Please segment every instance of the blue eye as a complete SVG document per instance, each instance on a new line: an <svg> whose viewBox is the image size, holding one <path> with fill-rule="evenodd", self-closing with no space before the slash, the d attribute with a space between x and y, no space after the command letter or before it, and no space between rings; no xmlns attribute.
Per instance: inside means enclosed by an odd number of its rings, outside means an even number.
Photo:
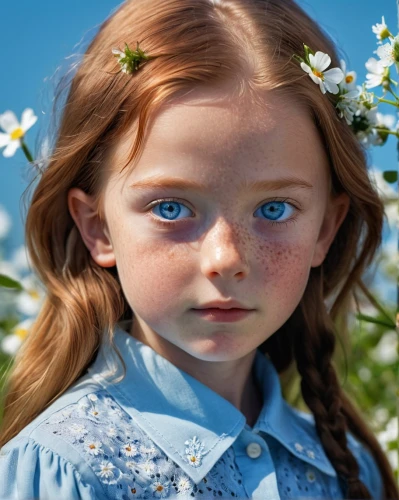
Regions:
<svg viewBox="0 0 399 500"><path fill-rule="evenodd" d="M186 206L181 203L173 200L159 200L158 204L154 206L154 210L155 209L159 208L161 217L165 217L173 223L174 221L169 218L171 217L175 217L179 215L181 211L179 207L179 205L184 207L187 208Z"/></svg>
<svg viewBox="0 0 399 500"><path fill-rule="evenodd" d="M259 211L268 219L271 225L287 224L296 220L296 216L295 218L280 220L280 219L284 213L286 215L287 209L283 206L285 205L289 207L288 216L292 214L293 211L302 211L299 208L285 200L273 200L263 204L257 211ZM159 209L159 214L156 214L156 222L165 226L170 226L176 224L180 219L176 220L172 218L179 216L182 211L180 207L184 207L187 211L191 213L191 210L187 208L184 204L172 198L170 199L162 199L157 201L157 203L152 205L153 209ZM192 217L189 214L188 217ZM162 219L164 217L167 219Z"/></svg>
<svg viewBox="0 0 399 500"><path fill-rule="evenodd" d="M287 220L278 220L282 215L286 213L286 209L285 209L284 205L288 205L292 209L294 209L293 205L284 201L271 201L262 205L259 209L265 217L270 217L272 221L277 221L273 223L283 223Z"/></svg>

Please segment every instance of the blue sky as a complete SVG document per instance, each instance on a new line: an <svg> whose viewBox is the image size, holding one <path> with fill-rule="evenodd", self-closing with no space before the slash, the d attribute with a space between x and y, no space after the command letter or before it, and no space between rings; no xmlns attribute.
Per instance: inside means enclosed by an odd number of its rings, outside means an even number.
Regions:
<svg viewBox="0 0 399 500"><path fill-rule="evenodd" d="M95 2L76 0L65 2L34 1L21 0L17 2L5 2L2 6L2 16L0 34L0 50L2 65L0 84L0 114L9 109L14 111L19 119L25 107L32 107L40 119L28 133L26 141L32 152L35 152L35 139L45 125L52 93L51 78L58 66L67 64L66 57L75 52L75 45L93 34L99 25L122 2L110 0L99 0ZM377 48L375 35L371 29L372 24L380 23L383 15L392 33L397 34L397 16L395 0L385 0L381 2L366 0L336 0L329 2L322 0L298 0L299 4L328 32L341 50L348 63L348 68L356 71L358 75L357 84L365 81L366 70L364 64L371 57L377 57L373 52ZM18 150L13 158L4 158L0 153L0 203L12 217L13 227L7 239L0 243L6 257L24 242L21 195L27 185L26 175L27 163L22 151ZM396 142L391 136L385 146L371 149L372 166L384 170L397 168ZM380 112L394 114L394 107L381 105ZM393 73L396 82L399 76ZM377 95L382 94L375 88Z"/></svg>

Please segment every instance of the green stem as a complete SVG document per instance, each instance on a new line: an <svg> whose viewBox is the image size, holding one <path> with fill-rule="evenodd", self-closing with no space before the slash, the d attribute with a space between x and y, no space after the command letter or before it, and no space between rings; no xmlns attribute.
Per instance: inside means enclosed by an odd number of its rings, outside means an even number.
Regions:
<svg viewBox="0 0 399 500"><path fill-rule="evenodd" d="M33 163L34 161L33 157L30 152L24 141L21 138L21 147L25 155L29 162Z"/></svg>
<svg viewBox="0 0 399 500"><path fill-rule="evenodd" d="M394 135L399 138L399 133L386 129L376 127L372 127L374 130L384 132L384 133Z"/></svg>
<svg viewBox="0 0 399 500"><path fill-rule="evenodd" d="M392 101L378 97L376 95L376 98L380 101L378 102L383 102L394 105L395 106L399 108L399 104L393 101Z"/></svg>
<svg viewBox="0 0 399 500"><path fill-rule="evenodd" d="M391 85L388 86L388 91L392 93L395 98L399 101L399 97L396 95L392 89Z"/></svg>

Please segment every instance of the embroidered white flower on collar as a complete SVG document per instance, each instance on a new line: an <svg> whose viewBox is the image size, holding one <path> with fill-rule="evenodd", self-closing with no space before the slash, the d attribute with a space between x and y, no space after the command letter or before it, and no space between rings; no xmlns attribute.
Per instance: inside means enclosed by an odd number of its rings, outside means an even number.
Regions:
<svg viewBox="0 0 399 500"><path fill-rule="evenodd" d="M202 457L206 454L202 452L204 449L204 445L195 435L192 439L185 441L186 448L185 451L188 462L192 467L199 467L202 462Z"/></svg>

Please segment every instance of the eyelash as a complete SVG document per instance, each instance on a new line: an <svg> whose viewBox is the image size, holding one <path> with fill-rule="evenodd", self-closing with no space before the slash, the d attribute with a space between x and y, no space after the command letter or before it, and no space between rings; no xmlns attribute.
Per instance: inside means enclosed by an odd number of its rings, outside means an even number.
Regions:
<svg viewBox="0 0 399 500"><path fill-rule="evenodd" d="M184 223L184 220L179 220L165 222L167 221L160 219L149 211L152 208L164 202L173 201L186 206L183 202L176 198L165 198L154 201L148 208L148 215L154 219L156 223L161 226L170 228L180 223ZM292 202L288 202L289 198L282 199L274 198L264 203L264 204L269 203L276 201L283 203L287 202L299 212L303 210ZM288 220L280 222L272 221L267 222L273 226L276 225L280 226L284 223L286 227L290 223L296 223L298 213L294 217ZM262 206L261 204L259 208Z"/></svg>

